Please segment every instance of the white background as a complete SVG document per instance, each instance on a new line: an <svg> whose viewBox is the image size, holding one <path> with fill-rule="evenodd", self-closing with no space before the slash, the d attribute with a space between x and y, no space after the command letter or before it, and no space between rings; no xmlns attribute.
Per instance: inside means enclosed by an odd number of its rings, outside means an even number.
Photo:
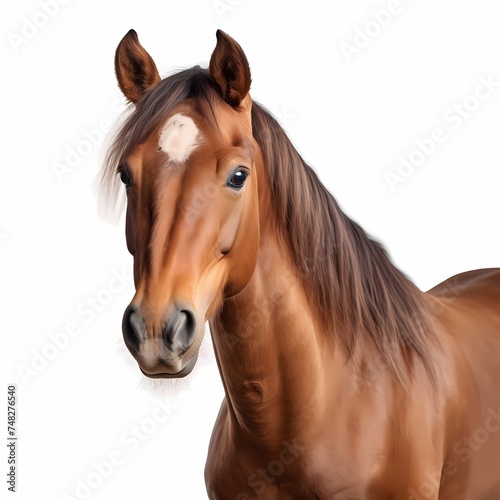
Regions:
<svg viewBox="0 0 500 500"><path fill-rule="evenodd" d="M372 17L371 11L387 8L389 0L351 1L222 0L219 13L212 0L170 1L70 0L24 43L15 42L27 20L44 21L38 1L7 2L1 17L2 152L0 214L1 394L0 437L6 434L6 385L14 382L18 387L18 499L84 498L75 491L79 480L99 482L92 463L105 461L114 452L121 453L122 462L87 496L93 499L139 498L206 499L203 470L210 434L224 393L209 347L185 389L174 391L172 402L178 406L163 424L152 421L161 390L143 390L142 376L121 345L121 316L133 293L131 282L92 318L85 303L91 297L111 298L106 291L113 272L131 273L132 261L126 250L122 220L113 226L98 216L92 181L98 170L98 145L92 146L90 154L59 180L54 171L55 162L64 163L69 149L81 145L86 133L117 117L121 99L113 74L114 51L122 36L133 27L163 74L199 63L206 66L215 44L215 30L221 27L240 42L250 61L253 77L252 96L275 112L303 156L312 164L345 211L385 245L397 266L425 290L457 272L500 265L500 196L500 86L455 130L444 118L446 111L473 94L480 76L500 81L500 11L497 0L401 0L399 13L348 63L340 44L353 43L357 28L363 30ZM392 192L383 173L396 170L399 155L409 156L417 140L429 137L437 126L446 130L447 140ZM51 337L75 322L80 332L54 353ZM29 377L19 375L43 351L54 357ZM147 430L136 450L126 438L135 425ZM7 448L1 445L0 461L5 479Z"/></svg>

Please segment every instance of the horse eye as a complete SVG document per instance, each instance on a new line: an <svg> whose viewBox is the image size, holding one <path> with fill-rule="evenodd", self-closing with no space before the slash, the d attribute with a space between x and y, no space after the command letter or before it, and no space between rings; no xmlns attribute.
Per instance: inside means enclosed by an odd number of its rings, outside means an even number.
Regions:
<svg viewBox="0 0 500 500"><path fill-rule="evenodd" d="M247 172L246 172L242 170L238 170L233 173L232 173L227 182L227 185L232 188L238 190L242 188L248 176Z"/></svg>
<svg viewBox="0 0 500 500"><path fill-rule="evenodd" d="M132 181L129 173L127 168L126 167L122 167L120 171L120 178L121 182L125 185L126 188L128 188L132 185Z"/></svg>

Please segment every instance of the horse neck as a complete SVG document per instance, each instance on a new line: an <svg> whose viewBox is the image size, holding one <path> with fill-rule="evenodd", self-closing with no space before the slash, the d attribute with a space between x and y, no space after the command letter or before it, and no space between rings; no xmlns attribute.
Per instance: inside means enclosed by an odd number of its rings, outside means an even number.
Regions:
<svg viewBox="0 0 500 500"><path fill-rule="evenodd" d="M242 433L268 449L279 446L286 439L297 438L306 426L310 431L315 418L320 418L324 397L321 393L324 387L325 366L332 367L332 358L335 352L325 339L334 337L324 335L324 329L308 301L304 287L292 261L286 250L287 244L279 239L268 218L266 226L261 228L261 239L258 261L252 278L243 291L225 302L220 314L211 324L216 354L226 394L226 400L235 433ZM329 387L330 394L334 394L334 387Z"/></svg>

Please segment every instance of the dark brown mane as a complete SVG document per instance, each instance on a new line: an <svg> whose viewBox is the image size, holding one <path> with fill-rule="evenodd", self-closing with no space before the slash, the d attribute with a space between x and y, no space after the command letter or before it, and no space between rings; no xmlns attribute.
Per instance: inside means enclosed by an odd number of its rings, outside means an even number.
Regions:
<svg viewBox="0 0 500 500"><path fill-rule="evenodd" d="M432 374L432 339L429 332L427 315L421 293L405 276L392 265L384 249L376 242L370 239L360 227L342 212L335 200L295 149L279 124L264 108L254 102L252 110L253 134L262 150L272 192L272 198L279 225L290 246L299 274L324 321L335 326L338 342L348 356L354 353L356 337L362 335L371 340L388 366L402 382L406 380L409 354L414 353ZM213 105L219 97L212 78L206 70L195 67L180 72L163 80L144 97L119 131L109 149L101 173L101 182L107 202L113 204L117 197L119 182L116 169L133 147L142 142L158 127L169 113L184 100L193 98L201 113L213 127L217 128Z"/></svg>
<svg viewBox="0 0 500 500"><path fill-rule="evenodd" d="M118 167L131 152L135 146L142 143L161 124L171 111L188 98L195 98L194 102L200 113L214 129L218 129L216 119L212 105L219 97L213 80L206 69L195 67L181 71L164 79L138 102L134 111L128 117L112 139L105 156L99 179L99 186L101 202L107 208L114 208L121 188L119 177L116 175Z"/></svg>
<svg viewBox="0 0 500 500"><path fill-rule="evenodd" d="M314 172L300 156L277 121L262 106L254 104L252 114L253 134L262 149L272 190L274 206L280 225L289 242L300 275L326 324L336 323L338 341L348 356L353 354L357 335L367 335L376 346L382 358L402 382L407 378L405 367L408 363L409 353L414 352L431 374L433 374L431 346L434 345L427 312L420 292L390 261L386 252L379 243L369 238L363 229L345 214Z"/></svg>

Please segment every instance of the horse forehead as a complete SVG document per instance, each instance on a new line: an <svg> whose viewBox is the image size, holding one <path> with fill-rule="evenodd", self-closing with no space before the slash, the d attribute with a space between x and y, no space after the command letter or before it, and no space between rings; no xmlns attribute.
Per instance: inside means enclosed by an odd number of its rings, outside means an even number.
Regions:
<svg viewBox="0 0 500 500"><path fill-rule="evenodd" d="M191 154L201 142L201 133L193 118L187 114L178 112L169 117L163 126L159 136L159 142L158 146L161 151L168 155L169 161L177 163L183 163L188 159Z"/></svg>
<svg viewBox="0 0 500 500"><path fill-rule="evenodd" d="M251 126L247 127L242 117L216 107L217 123L216 129L209 125L207 120L190 106L186 106L174 112L164 123L160 130L157 149L160 155L164 154L165 160L161 163L166 166L175 165L184 166L197 149L203 150L205 155L209 150L217 157L226 156L237 153L243 153L252 162L255 154L255 147L252 141Z"/></svg>

